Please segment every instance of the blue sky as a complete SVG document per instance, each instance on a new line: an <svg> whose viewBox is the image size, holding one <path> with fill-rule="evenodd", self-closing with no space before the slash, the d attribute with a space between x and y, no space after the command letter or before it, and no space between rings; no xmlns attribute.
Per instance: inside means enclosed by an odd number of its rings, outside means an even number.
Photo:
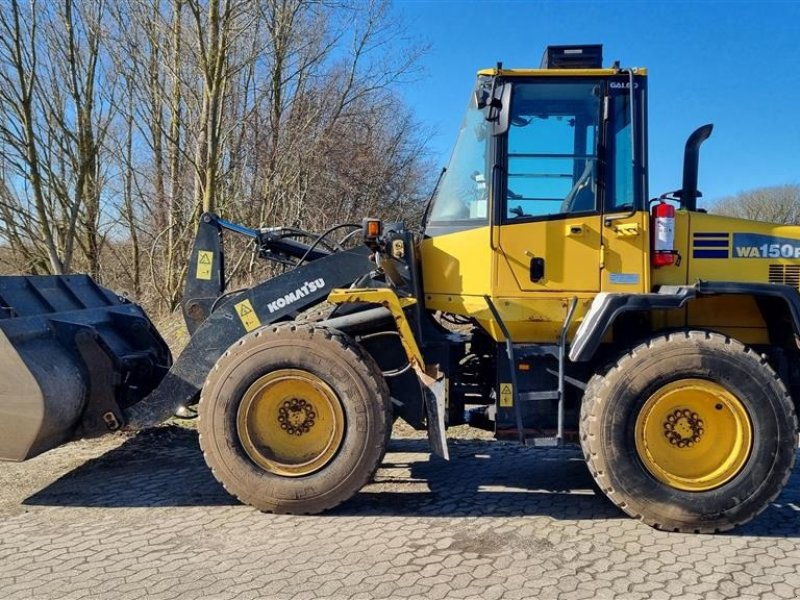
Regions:
<svg viewBox="0 0 800 600"><path fill-rule="evenodd" d="M436 165L445 165L478 68L491 67L500 59L507 67L537 67L546 44L603 43L606 66L619 59L623 66L647 66L649 73L650 148L650 196L680 187L683 145L687 136L699 125L712 121L716 128L701 153L700 186L707 201L759 186L800 183L800 2L622 1L615 2L495 0L394 0L394 9L405 22L411 36L428 42L432 46L422 62L423 76L403 91L421 121L435 132L430 145Z"/></svg>

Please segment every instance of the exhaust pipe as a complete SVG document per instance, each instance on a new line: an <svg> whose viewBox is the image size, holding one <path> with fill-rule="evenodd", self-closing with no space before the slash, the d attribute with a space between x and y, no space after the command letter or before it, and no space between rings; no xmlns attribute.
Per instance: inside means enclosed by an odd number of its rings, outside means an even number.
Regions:
<svg viewBox="0 0 800 600"><path fill-rule="evenodd" d="M696 209L698 195L698 176L699 150L702 143L710 137L713 129L713 124L706 124L695 130L688 138L685 147L683 173L683 182L682 189L680 193L681 207L690 211L695 211Z"/></svg>

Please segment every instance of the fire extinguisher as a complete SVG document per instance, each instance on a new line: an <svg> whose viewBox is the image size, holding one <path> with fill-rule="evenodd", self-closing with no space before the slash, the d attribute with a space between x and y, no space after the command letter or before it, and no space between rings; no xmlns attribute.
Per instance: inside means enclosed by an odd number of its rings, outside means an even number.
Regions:
<svg viewBox="0 0 800 600"><path fill-rule="evenodd" d="M657 267L668 266L674 264L677 253L675 247L675 207L662 200L653 207L652 214L653 245L652 258L652 266Z"/></svg>

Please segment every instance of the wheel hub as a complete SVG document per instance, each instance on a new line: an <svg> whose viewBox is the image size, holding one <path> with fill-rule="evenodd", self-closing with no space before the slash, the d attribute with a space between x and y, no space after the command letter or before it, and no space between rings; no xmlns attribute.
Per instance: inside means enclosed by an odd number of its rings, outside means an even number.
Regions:
<svg viewBox="0 0 800 600"><path fill-rule="evenodd" d="M753 430L751 421L746 409L737 397L721 385L711 381L696 379L681 379L663 386L646 400L636 419L634 432L637 452L645 468L658 480L676 489L687 491L705 491L719 487L738 475L748 460L752 448Z"/></svg>
<svg viewBox="0 0 800 600"><path fill-rule="evenodd" d="M669 414L664 422L664 434L671 445L681 448L694 446L694 444L699 443L704 433L703 422L697 413L685 408L683 409L677 409L671 414Z"/></svg>
<svg viewBox="0 0 800 600"><path fill-rule="evenodd" d="M313 406L303 399L293 398L284 402L279 409L278 420L281 428L291 435L301 436L305 433L309 432L315 421L316 414L313 409Z"/></svg>
<svg viewBox="0 0 800 600"><path fill-rule="evenodd" d="M265 470L278 475L293 477L309 475L324 467L335 455L343 442L345 429L345 417L341 402L333 389L318 377L310 372L294 369L281 369L264 375L251 384L243 396L237 414L237 433L243 449L253 462Z"/></svg>

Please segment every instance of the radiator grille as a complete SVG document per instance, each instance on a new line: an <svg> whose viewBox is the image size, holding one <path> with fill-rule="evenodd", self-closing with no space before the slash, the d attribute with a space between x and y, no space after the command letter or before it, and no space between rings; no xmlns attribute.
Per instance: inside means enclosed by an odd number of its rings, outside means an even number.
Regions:
<svg viewBox="0 0 800 600"><path fill-rule="evenodd" d="M800 288L800 265L794 265L771 264L769 267L768 281L771 283L776 283L789 285L796 288Z"/></svg>

